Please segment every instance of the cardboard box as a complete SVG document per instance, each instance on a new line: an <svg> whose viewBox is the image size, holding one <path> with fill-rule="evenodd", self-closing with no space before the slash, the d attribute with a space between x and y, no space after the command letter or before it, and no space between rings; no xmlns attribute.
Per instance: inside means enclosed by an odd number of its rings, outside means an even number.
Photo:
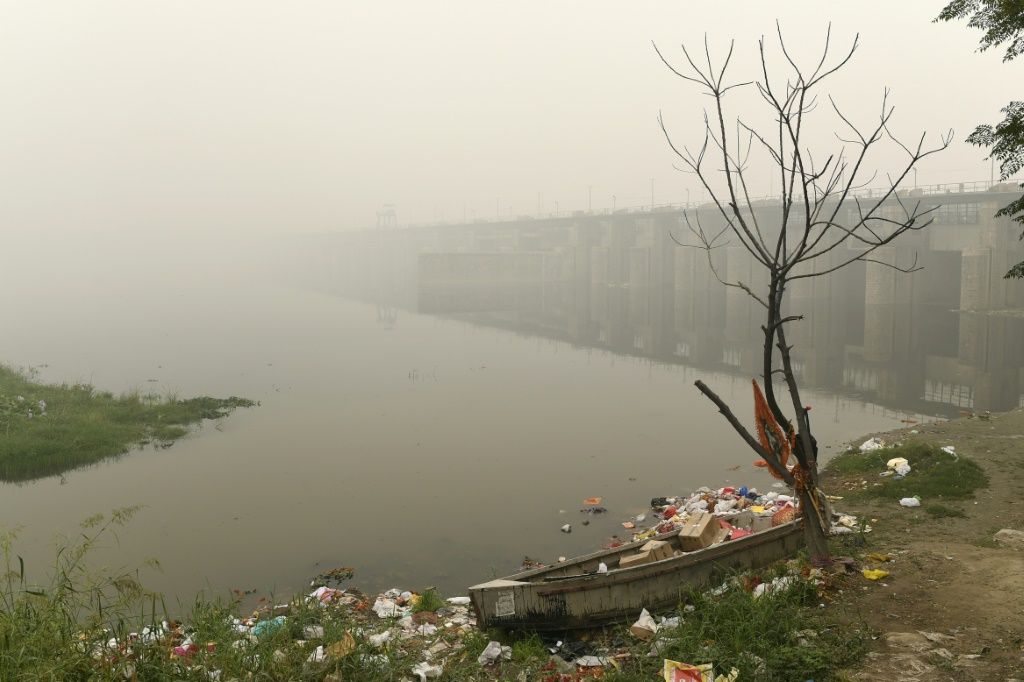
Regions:
<svg viewBox="0 0 1024 682"><path fill-rule="evenodd" d="M734 527L749 530L753 522L753 514L749 511L742 511L731 516L725 517Z"/></svg>
<svg viewBox="0 0 1024 682"><path fill-rule="evenodd" d="M619 561L619 568L629 568L635 566L651 563L654 559L649 551L643 551L636 554L623 556Z"/></svg>
<svg viewBox="0 0 1024 682"><path fill-rule="evenodd" d="M719 525L714 515L707 513L698 513L687 518L679 533L680 546L683 550L688 552L705 548L713 544L719 529Z"/></svg>
<svg viewBox="0 0 1024 682"><path fill-rule="evenodd" d="M672 557L673 553L672 547L665 541L651 540L640 548L640 552L649 552L651 556L651 561L658 561Z"/></svg>

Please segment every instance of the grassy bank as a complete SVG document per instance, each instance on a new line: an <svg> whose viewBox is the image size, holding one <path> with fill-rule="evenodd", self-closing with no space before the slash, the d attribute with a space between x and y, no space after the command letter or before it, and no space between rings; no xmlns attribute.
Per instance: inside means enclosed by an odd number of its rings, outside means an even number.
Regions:
<svg viewBox="0 0 1024 682"><path fill-rule="evenodd" d="M869 654L849 670L837 673L844 680L936 679L997 680L1020 678L1024 672L1021 586L1024 582L1024 566L1020 552L996 541L995 533L1004 528L1024 530L1024 506L1018 503L1024 471L1024 410L998 414L970 415L954 420L915 425L877 436L889 446L872 452L851 451L834 458L821 477L828 492L843 498L836 506L871 523L872 533L841 535L842 553L851 555L861 567L886 572L879 580L861 580L858 588L844 591L836 607L860 616L874 633ZM888 460L898 457L906 458L912 468L904 478L886 475ZM921 506L902 507L900 499L917 497Z"/></svg>
<svg viewBox="0 0 1024 682"><path fill-rule="evenodd" d="M847 501L897 501L903 498L916 497L921 500L923 510L936 518L960 516L964 513L958 506L947 504L973 499L977 490L988 487L989 479L982 467L969 457L944 451L936 444L918 440L910 440L869 452L849 451L837 456L828 465L825 472L826 479L847 489ZM880 477L879 473L887 471L887 462L895 458L906 458L912 469L906 478Z"/></svg>
<svg viewBox="0 0 1024 682"><path fill-rule="evenodd" d="M469 624L453 625L452 608L427 589L411 609L415 623L436 623L437 631L413 632L397 618L379 618L371 607L375 599L352 590L326 604L303 596L289 601L287 606L265 607L249 615L234 598L197 600L185 613L168 613L164 600L143 588L135 571L92 570L88 552L135 512L123 509L106 518L89 519L73 542L61 548L45 577L21 563L9 535L2 544L7 570L0 582L0 680L306 680L315 681L412 679L412 669L426 661L443 668L440 680L589 680L595 671L580 676L570 661L583 654L603 658L603 680L626 682L659 679L663 658L695 664L712 663L718 675L737 669L741 680L830 680L832 670L861 656L869 639L862 628L841 623L836 609L820 607L835 595L835 578L813 570L800 559L729 580L725 590L681 592L679 606L665 615L679 617L678 624L661 628L655 640L640 640L627 631L628 623L598 631L560 635L549 640L525 632L513 635L481 631ZM509 646L509 658L484 666L477 659L492 639ZM790 584L755 598L753 586L785 575ZM240 629L238 617L257 619L256 628ZM390 631L387 642L376 639Z"/></svg>
<svg viewBox="0 0 1024 682"><path fill-rule="evenodd" d="M15 482L55 475L125 453L132 448L150 443L166 446L187 433L189 426L204 420L224 417L235 408L253 406L252 401L234 397L224 399L207 397L186 399L137 393L117 395L97 390L89 384L45 384L37 382L31 373L0 366L0 481Z"/></svg>

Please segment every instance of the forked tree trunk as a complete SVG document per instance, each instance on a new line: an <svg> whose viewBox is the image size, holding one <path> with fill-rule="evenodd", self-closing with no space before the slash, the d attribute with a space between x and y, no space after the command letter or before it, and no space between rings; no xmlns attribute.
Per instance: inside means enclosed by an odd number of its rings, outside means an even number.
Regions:
<svg viewBox="0 0 1024 682"><path fill-rule="evenodd" d="M804 523L805 544L812 559L818 562L827 561L829 556L827 539L830 526L830 515L829 506L825 497L817 487L816 460L813 456L806 458L801 452L797 455L802 467L806 463L814 474L796 477L784 467L776 452L763 446L740 421L725 402L701 380L695 380L695 386L718 407L721 414L753 451L767 462L772 471L788 485L793 488L799 501ZM803 487L803 482L807 482L807 488Z"/></svg>
<svg viewBox="0 0 1024 682"><path fill-rule="evenodd" d="M829 528L823 528L821 521L814 505L814 497L818 497L821 504L825 501L817 494L821 491L813 484L807 488L798 488L797 492L803 517L803 530L805 541L809 555L814 562L827 561L830 555L828 544ZM822 511L827 516L828 512L827 508Z"/></svg>

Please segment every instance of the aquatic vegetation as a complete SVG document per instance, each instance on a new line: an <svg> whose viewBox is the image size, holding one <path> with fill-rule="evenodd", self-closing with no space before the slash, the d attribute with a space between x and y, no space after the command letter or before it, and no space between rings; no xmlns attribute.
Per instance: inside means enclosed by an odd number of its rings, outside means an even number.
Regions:
<svg viewBox="0 0 1024 682"><path fill-rule="evenodd" d="M0 481L17 482L59 474L109 458L119 456L138 446L151 443L159 447L167 447L188 432L188 427L204 420L224 418L235 408L254 406L254 401L236 397L225 398L201 397L187 399L134 392L120 395L99 391L89 384L46 384L37 382L33 374L0 365Z"/></svg>

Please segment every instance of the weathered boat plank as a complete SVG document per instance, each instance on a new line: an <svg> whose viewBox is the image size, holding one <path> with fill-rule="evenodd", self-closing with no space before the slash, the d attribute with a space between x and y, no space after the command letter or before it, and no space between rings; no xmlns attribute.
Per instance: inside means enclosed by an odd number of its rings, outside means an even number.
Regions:
<svg viewBox="0 0 1024 682"><path fill-rule="evenodd" d="M730 572L763 566L795 553L802 543L802 533L799 520L746 537L647 564L596 573L599 563L614 566L621 557L635 552L645 541L640 541L576 558L554 566L524 571L502 579L473 586L469 590L481 626L507 629L564 630L593 627L634 617L643 608L652 609L676 605L686 590L707 583ZM656 539L674 543L677 532L658 535Z"/></svg>

